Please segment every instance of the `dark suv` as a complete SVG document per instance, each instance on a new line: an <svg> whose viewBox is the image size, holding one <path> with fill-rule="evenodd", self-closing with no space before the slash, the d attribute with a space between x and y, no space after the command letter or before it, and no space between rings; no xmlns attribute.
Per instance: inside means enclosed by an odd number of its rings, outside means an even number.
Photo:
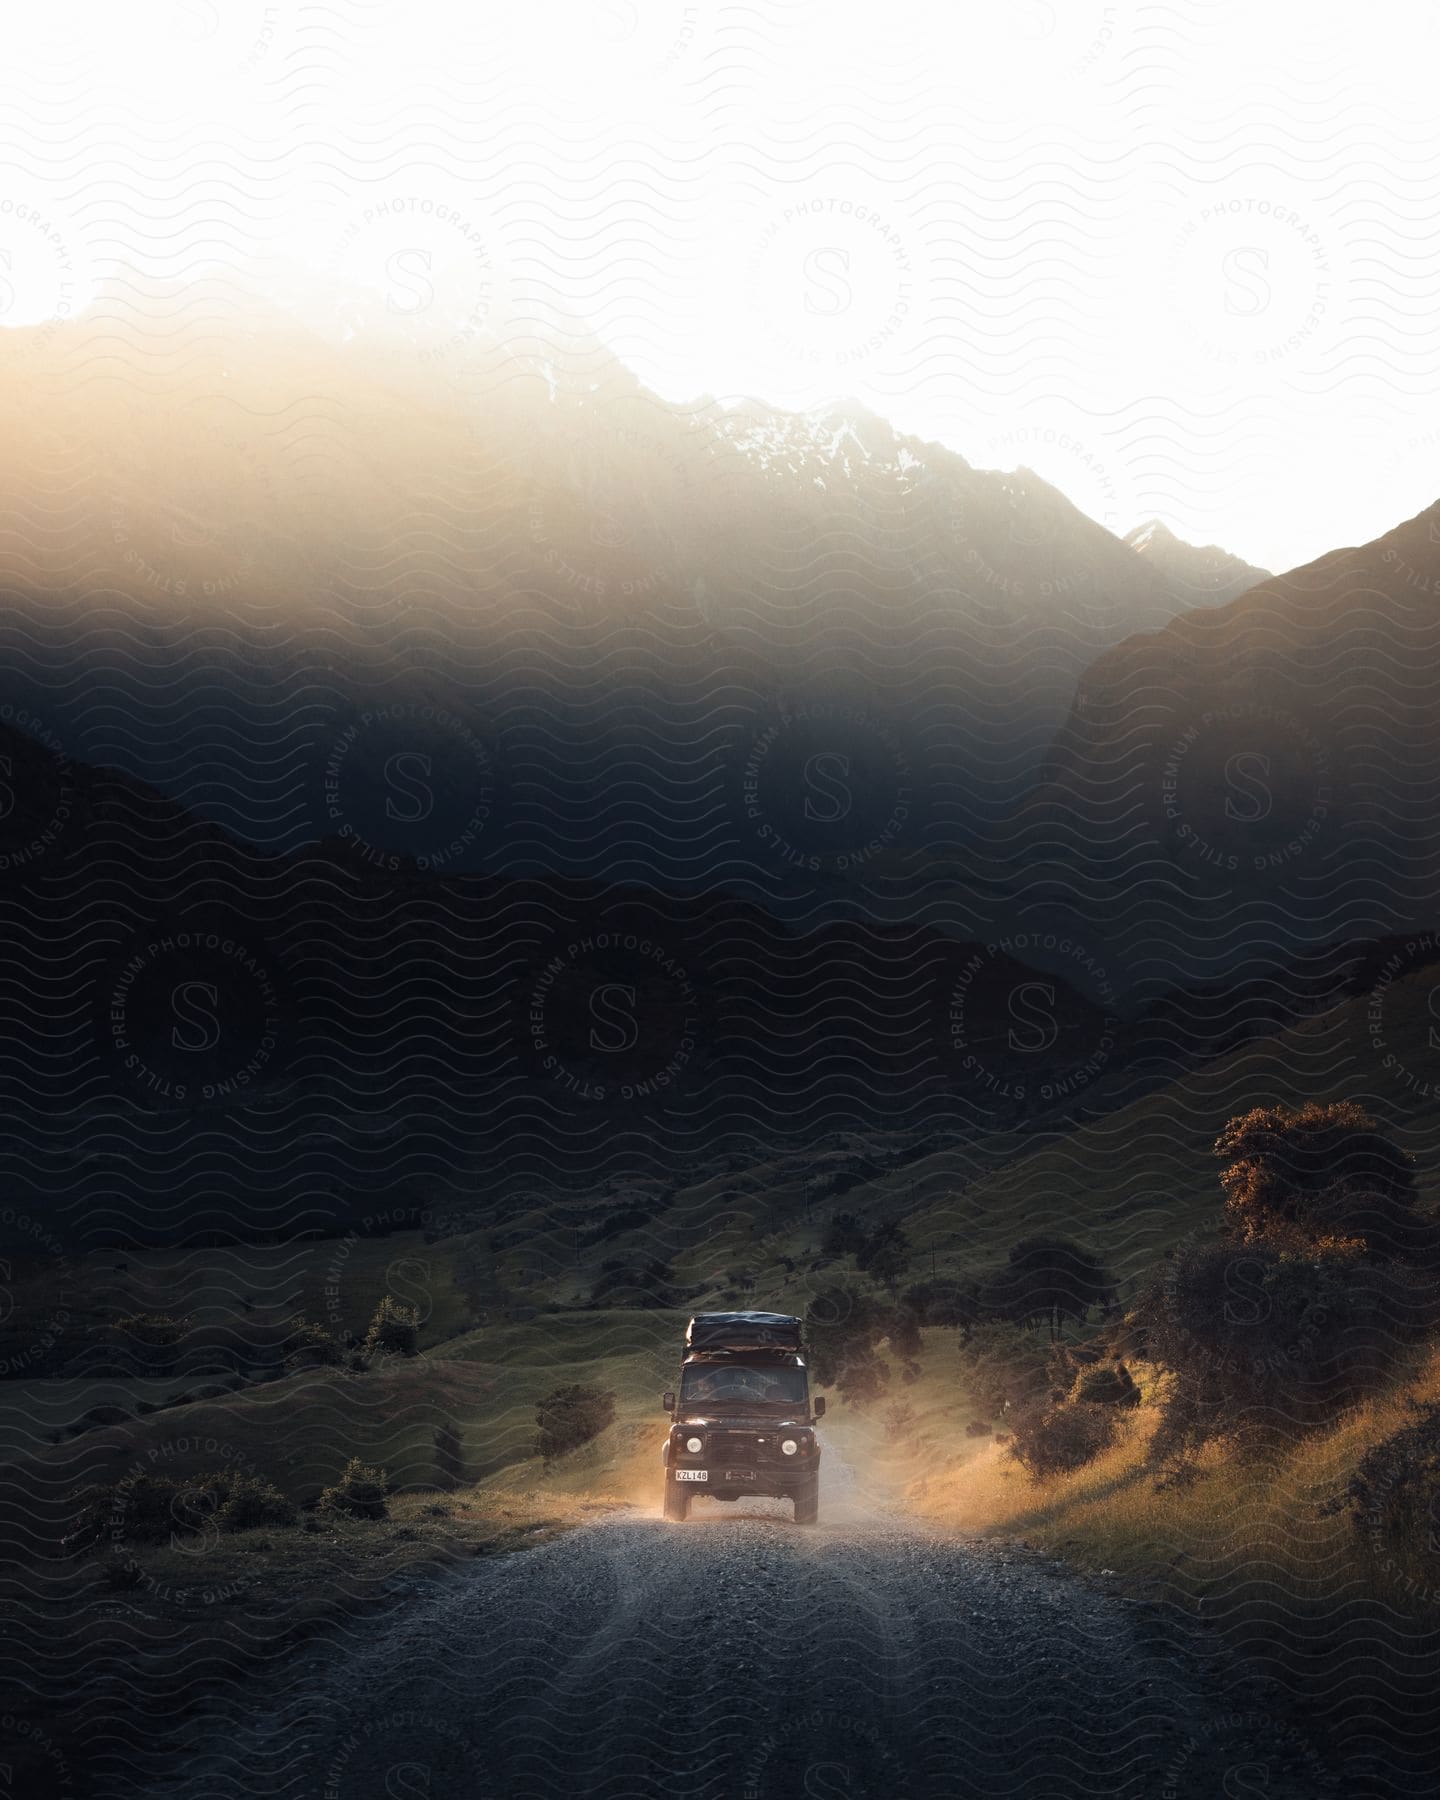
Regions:
<svg viewBox="0 0 1440 1800"><path fill-rule="evenodd" d="M662 1400L673 1421L663 1453L665 1518L683 1521L697 1492L728 1502L750 1494L792 1499L797 1523L814 1523L818 1517L820 1447L812 1424L826 1410L823 1397L810 1402L807 1369L801 1349L800 1321L788 1315L753 1312L698 1314L689 1322L679 1392L667 1392Z"/></svg>

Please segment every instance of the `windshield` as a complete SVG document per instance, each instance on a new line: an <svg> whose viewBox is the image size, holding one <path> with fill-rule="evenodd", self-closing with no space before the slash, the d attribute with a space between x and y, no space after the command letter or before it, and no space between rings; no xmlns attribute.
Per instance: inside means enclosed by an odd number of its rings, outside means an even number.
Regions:
<svg viewBox="0 0 1440 1800"><path fill-rule="evenodd" d="M688 1366L682 1371L681 1402L687 1406L740 1402L766 1404L803 1405L806 1399L806 1375L804 1369L794 1366L760 1367L740 1365L715 1365L711 1366Z"/></svg>

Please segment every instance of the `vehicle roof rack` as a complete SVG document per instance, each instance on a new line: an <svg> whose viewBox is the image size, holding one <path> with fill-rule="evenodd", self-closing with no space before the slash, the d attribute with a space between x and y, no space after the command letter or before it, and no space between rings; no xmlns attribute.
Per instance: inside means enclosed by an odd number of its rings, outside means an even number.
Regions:
<svg viewBox="0 0 1440 1800"><path fill-rule="evenodd" d="M767 1348L800 1351L802 1322L797 1316L755 1311L696 1313L687 1326L685 1341L687 1350Z"/></svg>

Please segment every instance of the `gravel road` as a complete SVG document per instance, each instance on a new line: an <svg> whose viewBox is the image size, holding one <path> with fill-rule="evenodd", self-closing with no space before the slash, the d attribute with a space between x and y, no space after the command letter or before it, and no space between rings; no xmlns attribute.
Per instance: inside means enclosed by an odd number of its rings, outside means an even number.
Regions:
<svg viewBox="0 0 1440 1800"><path fill-rule="evenodd" d="M1172 1626L1032 1551L958 1540L843 1502L843 1470L833 1469L832 1501L817 1528L797 1529L778 1502L702 1503L683 1526L634 1511L428 1584L383 1629L298 1656L284 1692L256 1693L197 1733L182 1776L158 1787L168 1800L509 1800L694 1796L709 1800L1001 1797L1143 1796L1166 1800L1250 1794L1315 1799L1329 1790L1303 1734L1228 1688L1224 1668L1178 1643Z"/></svg>

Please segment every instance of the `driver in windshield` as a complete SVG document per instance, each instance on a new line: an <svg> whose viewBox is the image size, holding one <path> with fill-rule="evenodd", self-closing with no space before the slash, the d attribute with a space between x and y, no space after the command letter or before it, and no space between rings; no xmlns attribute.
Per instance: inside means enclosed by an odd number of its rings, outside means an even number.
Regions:
<svg viewBox="0 0 1440 1800"><path fill-rule="evenodd" d="M727 1367L705 1371L696 1377L689 1398L698 1401L736 1401L763 1402L771 1397L771 1390L777 1385L774 1380L755 1370L743 1367Z"/></svg>

